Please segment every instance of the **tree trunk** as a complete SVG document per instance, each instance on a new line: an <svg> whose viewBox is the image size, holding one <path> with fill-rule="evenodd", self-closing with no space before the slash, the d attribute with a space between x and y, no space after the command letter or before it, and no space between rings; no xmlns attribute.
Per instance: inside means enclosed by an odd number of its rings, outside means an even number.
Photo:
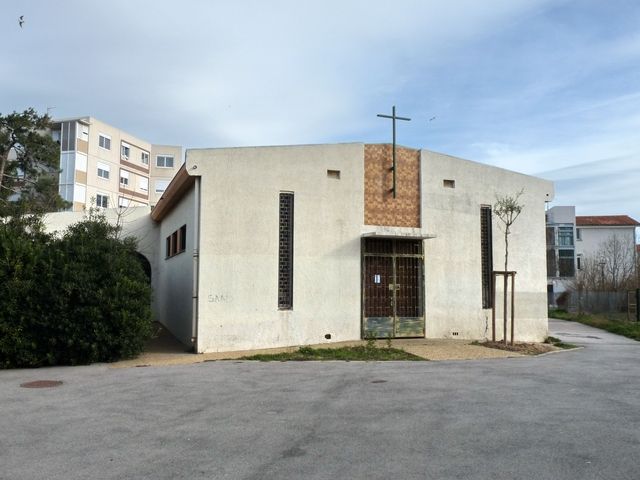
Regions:
<svg viewBox="0 0 640 480"><path fill-rule="evenodd" d="M507 342L507 312L508 290L508 273L507 275L508 267L508 237L509 231L508 226L505 230L505 261L504 270L503 303L503 341L506 346Z"/></svg>
<svg viewBox="0 0 640 480"><path fill-rule="evenodd" d="M0 159L0 192L2 189L3 184L4 186L4 174L8 160L10 149L5 152L2 153L2 157Z"/></svg>

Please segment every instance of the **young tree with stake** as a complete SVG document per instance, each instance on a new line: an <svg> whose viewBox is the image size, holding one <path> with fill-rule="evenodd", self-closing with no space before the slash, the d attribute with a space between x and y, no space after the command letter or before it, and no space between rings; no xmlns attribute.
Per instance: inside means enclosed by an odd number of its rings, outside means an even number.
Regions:
<svg viewBox="0 0 640 480"><path fill-rule="evenodd" d="M523 189L514 195L496 196L496 203L494 207L494 213L503 224L505 248L504 272L503 303L504 335L504 343L507 344L507 315L508 283L508 263L509 245L508 238L511 232L511 227L525 207L519 203L524 190ZM512 344L513 342L513 325L512 327Z"/></svg>

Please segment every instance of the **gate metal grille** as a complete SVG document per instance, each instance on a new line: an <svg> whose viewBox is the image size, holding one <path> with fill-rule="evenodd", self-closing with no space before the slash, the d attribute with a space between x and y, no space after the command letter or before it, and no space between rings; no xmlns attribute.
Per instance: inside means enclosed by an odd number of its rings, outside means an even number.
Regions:
<svg viewBox="0 0 640 480"><path fill-rule="evenodd" d="M363 336L380 338L423 337L425 332L424 311L424 288L422 240L376 239L365 239L363 243Z"/></svg>

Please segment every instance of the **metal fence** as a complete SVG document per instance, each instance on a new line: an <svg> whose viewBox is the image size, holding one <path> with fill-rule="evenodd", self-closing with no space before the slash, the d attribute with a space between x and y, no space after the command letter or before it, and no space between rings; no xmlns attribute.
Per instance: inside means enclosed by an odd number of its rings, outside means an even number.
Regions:
<svg viewBox="0 0 640 480"><path fill-rule="evenodd" d="M627 313L628 307L628 295L626 291L620 292L591 292L587 291L577 292L567 292L557 293L549 293L549 306L555 308L563 309L572 312L599 313Z"/></svg>

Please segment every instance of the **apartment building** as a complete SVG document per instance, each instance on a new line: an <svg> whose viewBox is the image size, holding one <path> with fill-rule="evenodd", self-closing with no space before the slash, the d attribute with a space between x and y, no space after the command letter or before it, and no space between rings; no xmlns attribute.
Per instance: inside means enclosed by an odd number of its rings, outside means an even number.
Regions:
<svg viewBox="0 0 640 480"><path fill-rule="evenodd" d="M549 209L546 213L546 230L548 293L556 293L566 291L570 284L574 280L576 271L576 254L575 225L576 219L575 206L556 206Z"/></svg>
<svg viewBox="0 0 640 480"><path fill-rule="evenodd" d="M631 269L635 261L635 232L640 223L626 215L584 216L575 216L575 206L556 206L549 209L546 213L547 261L548 292L552 295L567 291L571 286L579 272L584 268L585 259L597 260L603 267L609 259L601 258L603 254L601 250L605 244L613 238L617 239L620 251L616 253L618 262L630 264L618 266Z"/></svg>
<svg viewBox="0 0 640 480"><path fill-rule="evenodd" d="M182 146L155 145L89 116L53 120L52 136L60 145L60 163L59 192L62 198L72 204L70 211L81 211L92 205L103 208L138 206L154 207L182 163Z"/></svg>

